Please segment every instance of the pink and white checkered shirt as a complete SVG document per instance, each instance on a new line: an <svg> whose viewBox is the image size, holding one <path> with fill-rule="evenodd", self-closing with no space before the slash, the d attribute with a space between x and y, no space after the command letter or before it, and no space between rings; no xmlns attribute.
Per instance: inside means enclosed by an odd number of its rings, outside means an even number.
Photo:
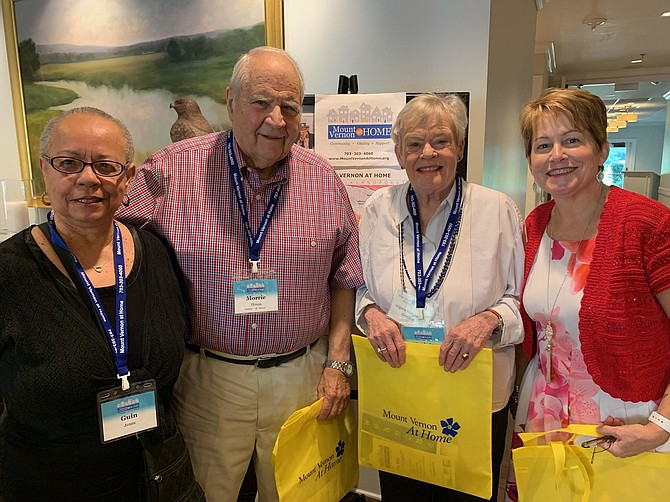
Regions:
<svg viewBox="0 0 670 502"><path fill-rule="evenodd" d="M226 154L226 131L175 143L155 153L140 167L129 192L131 206L121 208L116 216L121 220L139 226L147 224L164 236L173 248L188 284L193 328L190 342L203 347L238 355L255 355L290 352L306 346L328 332L330 311L330 287L356 289L363 281L359 255L357 224L345 188L332 168L325 160L311 151L294 145L285 161L271 180L262 183L256 171L243 169L248 175L243 181L252 233L256 232L274 186L283 184L280 199L261 249L260 270L274 270L278 275L279 311L239 315L234 314L233 281L250 271L244 226L234 197ZM244 162L236 144L235 152L242 168Z"/></svg>

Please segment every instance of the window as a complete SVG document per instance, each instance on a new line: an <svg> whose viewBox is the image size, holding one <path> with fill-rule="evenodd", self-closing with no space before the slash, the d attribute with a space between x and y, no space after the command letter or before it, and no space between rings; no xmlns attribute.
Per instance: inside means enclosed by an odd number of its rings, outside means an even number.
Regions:
<svg viewBox="0 0 670 502"><path fill-rule="evenodd" d="M604 177L603 182L608 185L617 186L623 188L624 176L623 171L634 171L635 145L635 140L621 140L610 143L610 152L608 157L604 164Z"/></svg>

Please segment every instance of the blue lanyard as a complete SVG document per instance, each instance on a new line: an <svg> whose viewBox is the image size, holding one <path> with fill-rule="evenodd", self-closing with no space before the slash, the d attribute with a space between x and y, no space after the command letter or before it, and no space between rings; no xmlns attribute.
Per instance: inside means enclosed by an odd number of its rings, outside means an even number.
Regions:
<svg viewBox="0 0 670 502"><path fill-rule="evenodd" d="M258 273L258 264L260 260L260 252L262 244L267 232L271 219L278 204L282 186L279 183L274 189L263 216L255 238L251 230L246 200L241 180L241 173L238 161L233 150L233 133L231 129L227 137L227 152L230 170L231 181L234 188L235 197L245 230L247 238L247 244L250 264L252 264L252 273Z"/></svg>
<svg viewBox="0 0 670 502"><path fill-rule="evenodd" d="M413 222L414 236L416 307L421 310L425 308L428 286L449 244L453 239L458 228L462 209L462 179L457 175L455 180L456 184L455 200L449 217L443 232L441 240L428 268L424 274L423 267L423 257L421 223L419 215L418 201L415 193L410 184L408 192L410 211Z"/></svg>
<svg viewBox="0 0 670 502"><path fill-rule="evenodd" d="M64 250L69 254L100 321L107 336L113 353L117 376L122 382L122 388L127 391L130 387L129 381L127 333L126 328L127 313L126 306L126 285L124 256L121 232L119 226L114 222L114 260L116 275L115 281L116 287L116 331L115 333L105 312L96 290L93 286L76 256L71 252L56 230L53 211L50 211L48 217L50 231L52 242Z"/></svg>

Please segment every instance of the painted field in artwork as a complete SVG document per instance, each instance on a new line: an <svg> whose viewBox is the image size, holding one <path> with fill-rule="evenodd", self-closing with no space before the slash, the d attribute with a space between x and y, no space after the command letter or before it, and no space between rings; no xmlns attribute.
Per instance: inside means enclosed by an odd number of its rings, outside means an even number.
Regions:
<svg viewBox="0 0 670 502"><path fill-rule="evenodd" d="M187 4L174 0L148 0L138 3L127 0L71 0L71 12L64 11L55 0L25 0L16 3L17 39L32 176L38 192L42 187L38 159L39 136L46 122L60 111L82 106L92 106L105 110L123 122L131 132L136 148L135 162L139 163L152 153L170 143L169 129L178 116L168 105L179 96L190 96L198 102L204 115L216 131L230 127L225 102L225 95L234 64L241 54L265 43L265 24L263 20L263 1L249 0L195 0ZM75 17L77 7L90 10L94 4L100 16ZM122 17L124 29L117 24ZM158 27L157 17L163 20Z"/></svg>

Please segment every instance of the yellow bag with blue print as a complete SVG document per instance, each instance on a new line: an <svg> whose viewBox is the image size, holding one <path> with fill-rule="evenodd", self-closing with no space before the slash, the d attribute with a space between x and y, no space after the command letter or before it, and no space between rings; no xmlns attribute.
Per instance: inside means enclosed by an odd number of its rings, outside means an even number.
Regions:
<svg viewBox="0 0 670 502"><path fill-rule="evenodd" d="M439 345L406 342L406 363L399 368L393 368L379 359L365 337L353 336L358 372L358 389L359 461L361 465L411 478L489 499L492 493L491 451L492 365L492 349L483 349L471 362L466 370L448 373L438 364Z"/></svg>
<svg viewBox="0 0 670 502"><path fill-rule="evenodd" d="M351 405L335 419L325 421L317 420L322 404L322 398L311 405L294 412L287 420L281 428L274 447L272 457L275 470L275 479L281 502L337 502L358 484L359 469L357 457L356 436L356 426Z"/></svg>
<svg viewBox="0 0 670 502"><path fill-rule="evenodd" d="M647 452L628 458L619 458L594 445L587 449L571 443L575 436L598 436L595 425L573 424L565 428L546 432L530 433L519 433L525 446L512 450L515 475L520 502L550 501L563 502L621 502L655 500L664 499L670 491L670 453ZM551 441L546 444L536 444L537 440L557 431L571 434L572 438L566 442Z"/></svg>

